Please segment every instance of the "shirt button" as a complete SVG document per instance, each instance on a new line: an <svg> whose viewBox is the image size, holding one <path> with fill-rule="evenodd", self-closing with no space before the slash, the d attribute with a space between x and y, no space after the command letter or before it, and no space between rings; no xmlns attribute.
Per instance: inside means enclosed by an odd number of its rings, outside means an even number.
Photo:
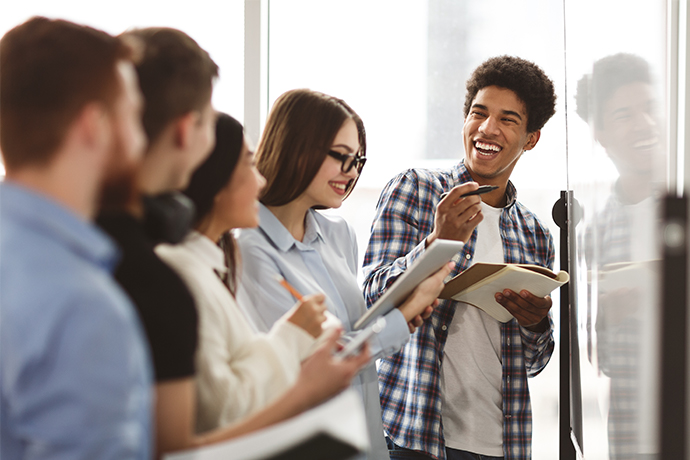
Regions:
<svg viewBox="0 0 690 460"><path fill-rule="evenodd" d="M507 344L509 347L511 343L510 338L507 338Z"/></svg>
<svg viewBox="0 0 690 460"><path fill-rule="evenodd" d="M511 419L513 417L509 414L505 414L505 418L507 419Z"/></svg>
<svg viewBox="0 0 690 460"><path fill-rule="evenodd" d="M441 327L443 331L446 331L447 330L447 326L446 325L442 325L442 327Z"/></svg>
<svg viewBox="0 0 690 460"><path fill-rule="evenodd" d="M471 259L471 255L470 254L466 254L465 257L468 261L469 260Z"/></svg>

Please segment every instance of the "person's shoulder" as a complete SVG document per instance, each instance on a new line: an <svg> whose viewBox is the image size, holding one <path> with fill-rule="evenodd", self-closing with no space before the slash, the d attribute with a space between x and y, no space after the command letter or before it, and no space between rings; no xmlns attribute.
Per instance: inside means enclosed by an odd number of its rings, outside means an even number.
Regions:
<svg viewBox="0 0 690 460"><path fill-rule="evenodd" d="M537 215L521 202L517 201L515 203L515 212L520 216L520 220L525 223L528 227L540 232L546 235L550 235L550 232L548 228Z"/></svg>
<svg viewBox="0 0 690 460"><path fill-rule="evenodd" d="M37 270L33 271L33 284L22 284L4 291L2 313L4 322L17 332L25 328L27 336L35 336L38 341L47 340L52 336L70 332L75 333L87 325L93 327L114 328L126 333L136 327L136 317L134 309L129 299L122 289L109 274L96 267L84 270L75 270L73 265L68 272Z"/></svg>
<svg viewBox="0 0 690 460"><path fill-rule="evenodd" d="M155 253L161 260L177 269L185 269L193 270L194 267L200 265L199 256L183 241L183 242L176 244L161 243L155 246Z"/></svg>
<svg viewBox="0 0 690 460"><path fill-rule="evenodd" d="M0 259L0 277L2 281L4 294L20 295L23 291L25 300L44 298L57 299L94 293L97 298L100 292L119 292L119 287L114 280L110 264L114 264L117 259L109 257L105 259L95 258L91 255L86 256L58 239L42 233L27 231L22 239L2 238L0 249L3 253Z"/></svg>
<svg viewBox="0 0 690 460"><path fill-rule="evenodd" d="M136 314L128 297L115 281L108 265L115 262L110 253L110 245L85 248L74 242L74 235L63 237L49 228L19 225L10 232L1 231L0 240L0 284L2 288L0 307L3 323L10 326L18 340L39 343L61 335L68 331L78 332L88 325L127 331L136 328Z"/></svg>
<svg viewBox="0 0 690 460"><path fill-rule="evenodd" d="M394 193L402 193L403 195L417 191L427 191L430 193L436 193L437 191L445 189L454 182L453 168L409 168L399 173L388 182L384 190Z"/></svg>
<svg viewBox="0 0 690 460"><path fill-rule="evenodd" d="M409 168L400 172L392 178L390 182L415 181L413 182L436 181L442 178L449 177L451 173L451 170L447 168L423 168L419 167L417 168Z"/></svg>
<svg viewBox="0 0 690 460"><path fill-rule="evenodd" d="M326 213L318 211L312 210L312 213L315 219L321 227L322 229L324 228L344 230L350 227L349 223L341 216L336 214L330 213Z"/></svg>
<svg viewBox="0 0 690 460"><path fill-rule="evenodd" d="M235 233L237 243L240 245L245 245L264 244L266 240L265 234L261 231L259 227L253 228L243 228L239 230Z"/></svg>
<svg viewBox="0 0 690 460"><path fill-rule="evenodd" d="M239 230L236 234L236 241L244 260L247 255L256 254L254 255L267 254L265 253L272 254L277 250L274 241L259 227L254 228L246 228Z"/></svg>
<svg viewBox="0 0 690 460"><path fill-rule="evenodd" d="M336 241L341 240L346 237L352 240L355 236L354 227L341 216L335 214L319 212L320 211L311 211L315 219L318 224L321 231L331 239Z"/></svg>

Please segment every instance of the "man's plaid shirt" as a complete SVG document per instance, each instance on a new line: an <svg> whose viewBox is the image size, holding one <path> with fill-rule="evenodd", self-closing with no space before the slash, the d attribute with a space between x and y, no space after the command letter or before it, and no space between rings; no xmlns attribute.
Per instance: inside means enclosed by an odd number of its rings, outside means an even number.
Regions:
<svg viewBox="0 0 690 460"><path fill-rule="evenodd" d="M379 380L384 427L393 441L401 447L426 452L439 459L446 459L441 414L440 373L448 326L452 322L456 301L441 301L430 318L415 333L401 351L380 361ZM455 186L473 180L462 162L452 168L433 170L413 169L399 175L389 182L380 196L364 261L364 292L367 303L370 307L385 290L425 250L425 237L433 231L435 210L442 194ZM506 459L529 459L531 455L531 411L527 376L535 376L545 367L554 349L553 324L549 316L549 329L542 334L529 331L519 326L516 319L501 325L503 376L503 446ZM509 263L530 263L552 268L554 259L553 241L549 232L530 211L516 201L516 190L509 181L506 192L508 204L501 213L500 226L505 261ZM461 252L454 257L456 264L451 277L471 266L477 234L476 230Z"/></svg>

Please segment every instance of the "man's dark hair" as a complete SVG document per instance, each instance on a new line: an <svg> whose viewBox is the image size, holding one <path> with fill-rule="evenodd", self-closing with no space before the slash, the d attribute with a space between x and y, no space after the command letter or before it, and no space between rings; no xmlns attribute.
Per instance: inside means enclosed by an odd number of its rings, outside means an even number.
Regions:
<svg viewBox="0 0 690 460"><path fill-rule="evenodd" d="M600 59L594 63L591 74L586 74L578 81L577 92L575 97L577 114L586 122L594 121L596 128L602 128L602 113L604 105L618 88L633 83L639 82L651 84L652 80L650 67L647 61L637 55L626 53L618 53Z"/></svg>
<svg viewBox="0 0 690 460"><path fill-rule="evenodd" d="M62 143L69 127L87 103L101 102L107 110L111 109L121 90L116 68L118 60L131 60L133 54L132 49L119 39L99 30L62 20L53 20L42 17L34 17L6 33L0 42L0 144L5 164L10 170L29 165L38 165L48 163Z"/></svg>
<svg viewBox="0 0 690 460"><path fill-rule="evenodd" d="M136 67L145 103L143 118L143 125L150 143L155 142L166 126L175 119L192 111L203 109L210 101L214 79L218 76L218 67L206 51L201 48L193 39L181 31L170 28L144 28L125 32L122 37L133 37L143 45L143 55Z"/></svg>
<svg viewBox="0 0 690 460"><path fill-rule="evenodd" d="M517 57L504 55L489 59L476 68L467 82L467 91L463 115L468 116L472 104L478 92L482 89L489 86L496 86L508 89L514 92L525 105L527 113L527 132L539 131L554 114L556 97L552 80L534 63Z"/></svg>

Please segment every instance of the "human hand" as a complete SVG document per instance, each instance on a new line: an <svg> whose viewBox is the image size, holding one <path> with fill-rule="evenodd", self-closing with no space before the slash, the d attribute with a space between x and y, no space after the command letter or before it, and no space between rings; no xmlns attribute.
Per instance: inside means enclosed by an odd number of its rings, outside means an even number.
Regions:
<svg viewBox="0 0 690 460"><path fill-rule="evenodd" d="M331 330L331 331L320 347L308 358L303 362L296 386L303 391L300 397L304 398L309 407L317 404L339 393L348 387L352 379L359 371L364 366L370 361L369 346L365 343L358 354L345 358L337 358L332 355L338 346L337 341L343 329Z"/></svg>
<svg viewBox="0 0 690 460"><path fill-rule="evenodd" d="M325 299L325 294L314 294L303 298L296 304L287 320L288 321L303 329L315 338L320 336L322 332L322 324L326 319L325 310L326 312Z"/></svg>
<svg viewBox="0 0 690 460"><path fill-rule="evenodd" d="M417 315L408 322L408 327L410 334L414 333L416 329L422 325L424 321L430 317L433 312L434 308L438 305L438 299L436 299L432 305L425 307L421 314Z"/></svg>
<svg viewBox="0 0 690 460"><path fill-rule="evenodd" d="M444 286L444 280L450 272L454 264L451 261L440 269L417 286L410 296L398 307L408 323L408 327L410 327L410 321L416 329L423 321L423 316L427 309L437 304L437 299ZM421 322L415 319L420 315ZM426 317L430 316L431 312L427 312Z"/></svg>
<svg viewBox="0 0 690 460"><path fill-rule="evenodd" d="M515 317L520 325L534 332L543 332L547 329L544 321L552 305L552 300L550 296L538 297L526 290L522 290L519 295L512 290L506 289L503 292L494 294L496 301Z"/></svg>
<svg viewBox="0 0 690 460"><path fill-rule="evenodd" d="M434 228L431 234L427 235L426 242L427 245L431 244L436 238L455 240L467 242L470 237L475 227L482 221L483 217L481 213L481 198L477 195L461 198L461 195L475 190L480 187L476 182L467 182L452 189L445 198L440 201L435 211Z"/></svg>

